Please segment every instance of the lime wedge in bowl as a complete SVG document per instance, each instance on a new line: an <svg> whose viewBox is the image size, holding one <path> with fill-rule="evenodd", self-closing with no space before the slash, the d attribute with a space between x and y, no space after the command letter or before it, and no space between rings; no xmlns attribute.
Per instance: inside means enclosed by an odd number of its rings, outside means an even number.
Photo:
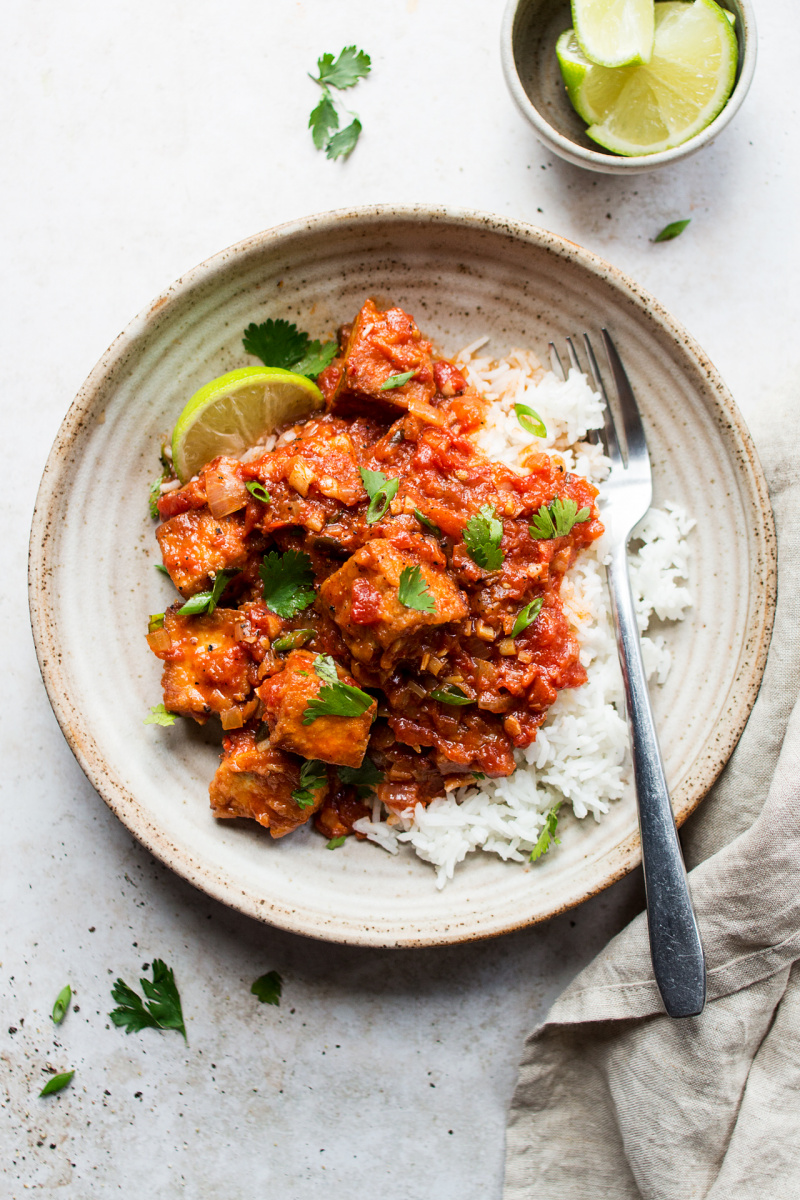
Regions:
<svg viewBox="0 0 800 1200"><path fill-rule="evenodd" d="M174 428L172 439L173 464L181 481L186 482L217 455L239 455L281 424L306 416L313 410L323 407L323 397L315 383L305 376L278 368L266 367L247 367L230 372L204 385L187 402Z"/></svg>
<svg viewBox="0 0 800 1200"><path fill-rule="evenodd" d="M610 68L645 63L650 60L654 43L654 0L571 0L572 15L577 40L583 52L592 63Z"/></svg>
<svg viewBox="0 0 800 1200"><path fill-rule="evenodd" d="M652 57L648 64L611 69L594 64L585 57L572 30L561 36L556 50L570 101L589 126L586 135L606 149L623 156L655 154L681 145L710 125L727 102L735 82L738 53L737 37L726 12L711 0L669 0L655 4L655 39Z"/></svg>

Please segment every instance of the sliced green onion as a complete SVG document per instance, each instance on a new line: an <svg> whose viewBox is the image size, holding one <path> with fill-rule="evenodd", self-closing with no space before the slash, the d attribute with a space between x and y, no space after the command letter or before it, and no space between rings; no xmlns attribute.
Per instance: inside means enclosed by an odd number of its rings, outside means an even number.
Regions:
<svg viewBox="0 0 800 1200"><path fill-rule="evenodd" d="M511 633L511 637L515 638L529 626L533 623L539 614L543 605L543 599L538 597L521 609L516 618Z"/></svg>
<svg viewBox="0 0 800 1200"><path fill-rule="evenodd" d="M445 688L439 689L434 689L430 694L432 698L444 704L454 706L462 706L474 703L461 689L452 685L450 685Z"/></svg>
<svg viewBox="0 0 800 1200"><path fill-rule="evenodd" d="M532 407L518 403L514 407L517 418L522 427L528 432L538 437L542 438L546 437L547 433L546 427L538 413Z"/></svg>
<svg viewBox="0 0 800 1200"><path fill-rule="evenodd" d="M384 391L401 387L409 381L416 372L416 368L407 372L389 377L384 381L379 390Z"/></svg>
<svg viewBox="0 0 800 1200"><path fill-rule="evenodd" d="M293 650L303 646L315 633L315 629L305 628L292 631L281 636L272 643L272 650L280 653Z"/></svg>
<svg viewBox="0 0 800 1200"><path fill-rule="evenodd" d="M256 499L265 504L269 504L271 499L270 495L262 484L256 481L251 481L246 483L246 488L251 495Z"/></svg>

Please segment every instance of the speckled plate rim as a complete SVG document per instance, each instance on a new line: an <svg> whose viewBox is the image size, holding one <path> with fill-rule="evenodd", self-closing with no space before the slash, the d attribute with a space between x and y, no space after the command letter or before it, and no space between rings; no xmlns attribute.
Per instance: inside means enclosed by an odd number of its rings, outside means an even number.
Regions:
<svg viewBox="0 0 800 1200"><path fill-rule="evenodd" d="M679 825L694 811L722 769L742 733L759 689L769 647L776 599L777 551L773 518L766 481L750 435L732 397L712 363L689 333L645 290L607 261L557 234L511 219L462 208L420 205L373 205L335 210L306 217L271 228L224 249L179 278L136 317L105 352L81 388L63 420L45 465L33 515L29 552L29 599L32 631L41 674L55 716L78 763L107 805L144 847L170 869L208 895L249 916L294 933L356 945L403 947L445 945L497 936L544 921L587 900L630 872L641 861L639 838L634 834L617 848L617 864L601 883L548 911L478 932L462 926L443 934L418 931L401 936L388 936L375 929L338 931L313 925L296 910L265 902L243 890L234 889L211 868L171 840L114 774L70 699L69 684L49 616L52 536L51 516L66 479L71 450L93 412L97 392L108 372L122 365L156 313L162 319L185 293L230 265L230 261L300 234L334 234L339 226L357 221L365 225L390 222L458 225L527 242L584 268L611 287L677 343L703 376L727 422L728 430L752 487L751 499L764 515L756 533L751 585L756 598L744 636L740 669L729 692L733 698L715 732L714 751L703 756L691 790L684 795L674 814Z"/></svg>

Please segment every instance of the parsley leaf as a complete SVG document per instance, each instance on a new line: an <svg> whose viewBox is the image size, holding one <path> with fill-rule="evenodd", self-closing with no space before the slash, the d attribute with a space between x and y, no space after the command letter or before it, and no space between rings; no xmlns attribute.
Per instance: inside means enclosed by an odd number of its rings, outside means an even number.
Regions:
<svg viewBox="0 0 800 1200"><path fill-rule="evenodd" d="M360 79L367 76L371 69L371 60L369 55L352 45L344 48L335 60L333 54L323 54L317 61L319 76L315 81L323 85L327 85L343 90L353 87Z"/></svg>
<svg viewBox="0 0 800 1200"><path fill-rule="evenodd" d="M243 345L246 352L260 359L265 365L292 371L315 378L330 362L336 354L337 344L332 341L324 345L317 340L312 341L308 333L298 330L296 325L285 320L269 318L260 324L251 323L244 332Z"/></svg>
<svg viewBox="0 0 800 1200"><path fill-rule="evenodd" d="M511 633L511 637L515 638L537 619L543 605L543 599L538 597L522 608L516 618Z"/></svg>
<svg viewBox="0 0 800 1200"><path fill-rule="evenodd" d="M531 853L529 861L534 862L547 853L552 844L560 844L560 839L556 838L555 834L558 822L558 810L560 806L560 801L547 812L545 819L545 824Z"/></svg>
<svg viewBox="0 0 800 1200"><path fill-rule="evenodd" d="M411 567L406 567L401 571L398 590L398 600L404 606L422 612L429 613L437 611L433 597L428 588L426 580L422 575L420 566Z"/></svg>
<svg viewBox="0 0 800 1200"><path fill-rule="evenodd" d="M261 1002L279 1006L282 992L282 976L276 971L270 971L254 981L250 990Z"/></svg>
<svg viewBox="0 0 800 1200"><path fill-rule="evenodd" d="M688 226L691 222L691 218L673 222L664 227L656 236L653 240L657 243L672 240L680 235Z"/></svg>
<svg viewBox="0 0 800 1200"><path fill-rule="evenodd" d="M53 1023L57 1025L62 1022L70 1005L72 993L70 985L68 983L59 993L55 1001L52 1012L52 1017Z"/></svg>
<svg viewBox="0 0 800 1200"><path fill-rule="evenodd" d="M343 835L329 840L326 844L326 849L331 850L335 850L345 844L346 840L346 835Z"/></svg>
<svg viewBox="0 0 800 1200"><path fill-rule="evenodd" d="M325 655L317 655L314 664L315 672L323 683L317 696L309 701L303 714L302 725L308 725L320 717L327 716L356 717L367 711L374 703L373 698L359 688L344 683L338 679L333 659Z"/></svg>
<svg viewBox="0 0 800 1200"><path fill-rule="evenodd" d="M488 571L496 571L504 560L504 555L500 547L503 531L502 522L497 518L495 508L487 504L480 509L479 513L470 518L463 531L463 539L470 557L481 568Z"/></svg>
<svg viewBox="0 0 800 1200"><path fill-rule="evenodd" d="M424 515L418 508L414 508L413 514L423 527L433 534L436 538L441 540L444 536L441 529L429 518Z"/></svg>
<svg viewBox="0 0 800 1200"><path fill-rule="evenodd" d="M381 385L379 391L391 390L403 386L412 378L415 373L415 368L404 373L388 377Z"/></svg>
<svg viewBox="0 0 800 1200"><path fill-rule="evenodd" d="M289 550L282 554L272 551L265 555L259 572L264 586L263 601L269 609L285 619L293 617L313 603L315 596L313 575L310 556L301 551Z"/></svg>
<svg viewBox="0 0 800 1200"><path fill-rule="evenodd" d="M340 780L346 785L355 787L359 797L363 798L373 792L376 786L383 781L384 775L369 757L365 757L360 768L338 767L337 769Z"/></svg>
<svg viewBox="0 0 800 1200"><path fill-rule="evenodd" d="M257 500L265 504L269 504L271 499L270 495L262 483L255 481L248 481L245 486L249 493Z"/></svg>
<svg viewBox="0 0 800 1200"><path fill-rule="evenodd" d="M71 1081L76 1071L72 1070L67 1072L54 1075L45 1085L39 1093L39 1097L43 1097L63 1090Z"/></svg>
<svg viewBox="0 0 800 1200"><path fill-rule="evenodd" d="M434 689L430 694L432 698L444 704L454 706L465 706L475 702L463 692L463 690L453 685L448 685L447 687L439 689Z"/></svg>
<svg viewBox="0 0 800 1200"><path fill-rule="evenodd" d="M167 727L173 725L177 719L175 714L168 711L163 703L151 707L150 711L150 715L144 718L143 722L146 726L152 724Z"/></svg>
<svg viewBox="0 0 800 1200"><path fill-rule="evenodd" d="M362 481L370 500L366 516L367 524L373 524L382 519L399 488L399 479L389 477L379 471L372 471L365 468L359 468Z"/></svg>
<svg viewBox="0 0 800 1200"><path fill-rule="evenodd" d="M326 157L330 160L335 160L339 158L347 158L355 147L363 127L356 116L351 123L332 137L326 148Z"/></svg>
<svg viewBox="0 0 800 1200"><path fill-rule="evenodd" d="M550 539L567 535L576 523L584 523L590 519L591 509L587 506L578 511L576 502L572 498L563 499L558 497L548 506L543 505L533 517L529 530L532 537L538 540Z"/></svg>
<svg viewBox="0 0 800 1200"><path fill-rule="evenodd" d="M211 590L200 592L191 597L178 611L178 615L185 615L212 614L218 605L225 588L231 578L238 573L238 569L220 570L216 576Z"/></svg>
<svg viewBox="0 0 800 1200"><path fill-rule="evenodd" d="M327 784L327 771L326 764L319 760L313 759L304 762L301 768L299 786L291 794L292 799L302 808L310 807L316 802L314 793Z"/></svg>
<svg viewBox="0 0 800 1200"><path fill-rule="evenodd" d="M179 993L175 984L173 971L161 959L154 959L152 965L153 981L141 977L139 982L145 997L144 1003L140 996L118 977L110 993L118 1006L108 1014L114 1026L125 1027L127 1033L136 1032L148 1027L165 1030L176 1029L188 1042Z"/></svg>
<svg viewBox="0 0 800 1200"><path fill-rule="evenodd" d="M312 132L312 137L315 147L319 150L325 148L332 132L339 128L339 116L330 94L327 88L323 88L322 95L318 104L312 111L309 118L308 126Z"/></svg>
<svg viewBox="0 0 800 1200"><path fill-rule="evenodd" d="M529 406L519 403L514 406L515 413L520 424L525 430L535 436L543 438L547 433L546 426L537 412Z"/></svg>

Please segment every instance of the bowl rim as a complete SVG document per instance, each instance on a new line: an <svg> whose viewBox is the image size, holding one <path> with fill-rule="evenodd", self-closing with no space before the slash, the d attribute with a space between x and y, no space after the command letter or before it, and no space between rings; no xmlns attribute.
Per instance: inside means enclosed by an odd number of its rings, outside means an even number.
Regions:
<svg viewBox="0 0 800 1200"><path fill-rule="evenodd" d="M757 32L754 12L750 0L732 0L741 14L741 33L737 32L741 55L739 73L730 97L716 118L700 132L681 145L655 154L627 157L584 147L558 132L542 115L527 95L518 74L514 52L514 26L517 12L531 0L507 0L501 25L500 46L501 61L506 83L519 110L534 128L540 140L562 158L576 166L606 174L641 173L689 157L711 142L729 124L740 108L752 83L757 57Z"/></svg>
<svg viewBox="0 0 800 1200"><path fill-rule="evenodd" d="M743 454L764 519L759 523L754 584L761 599L750 615L739 678L745 677L735 705L726 710L713 755L702 764L695 791L674 814L679 825L693 812L723 768L742 733L760 686L770 641L776 599L777 551L772 513L766 482L751 435L724 381L696 341L657 300L616 267L594 253L554 233L510 218L461 207L375 204L327 211L282 223L230 245L183 274L152 301L122 331L97 362L68 409L48 455L34 507L29 547L29 606L34 643L44 685L58 723L83 772L110 809L150 853L186 881L222 903L256 919L293 933L346 944L391 948L447 945L498 936L537 924L570 909L604 890L638 865L641 857L638 833L621 845L615 866L607 877L574 899L553 905L547 912L478 931L461 928L393 935L368 927L356 931L317 926L295 909L286 909L228 884L220 873L178 845L143 811L134 795L114 777L92 733L75 720L70 701L69 682L48 616L53 503L69 471L71 453L95 404L95 393L109 373L120 366L152 323L161 322L189 291L229 266L231 260L297 235L332 234L343 223L438 223L520 239L579 266L605 281L677 341L698 369L722 410Z"/></svg>

